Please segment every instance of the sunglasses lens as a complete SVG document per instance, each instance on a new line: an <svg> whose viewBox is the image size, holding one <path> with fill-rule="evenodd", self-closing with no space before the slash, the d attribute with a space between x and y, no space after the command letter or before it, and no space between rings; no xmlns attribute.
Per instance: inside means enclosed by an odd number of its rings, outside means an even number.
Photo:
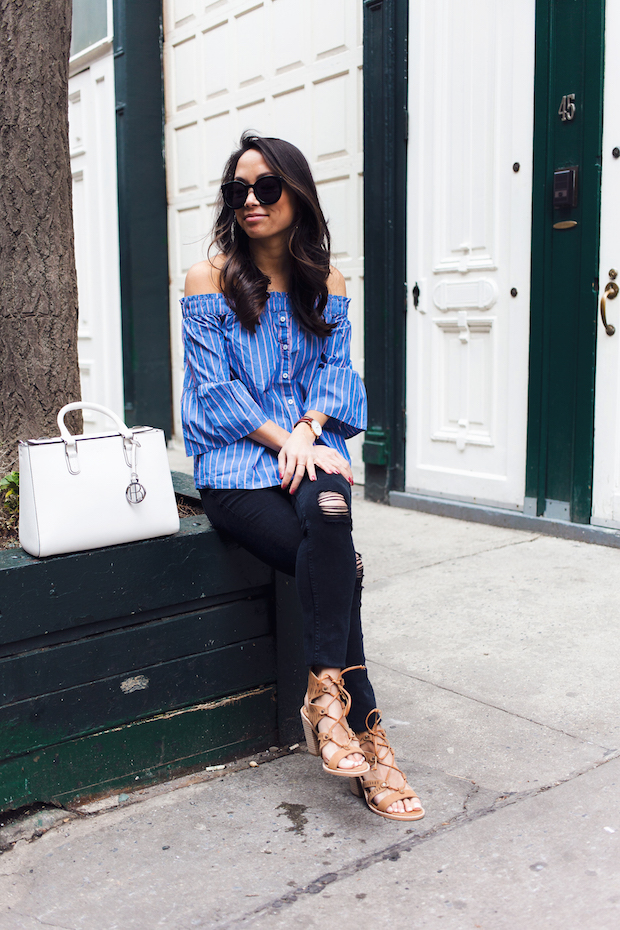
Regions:
<svg viewBox="0 0 620 930"><path fill-rule="evenodd" d="M224 200L227 206L233 209L240 209L244 204L247 198L248 189L245 185L238 181L231 181L223 185L222 189Z"/></svg>
<svg viewBox="0 0 620 930"><path fill-rule="evenodd" d="M280 199L282 192L282 179L277 176L266 176L257 180L253 188L255 196L259 203L269 205L275 203ZM227 206L235 210L242 208L246 201L250 187L241 181L233 180L222 185L222 193Z"/></svg>
<svg viewBox="0 0 620 930"><path fill-rule="evenodd" d="M281 196L282 192L282 182L280 178L276 176L266 176L257 180L254 189L256 197L261 204L269 205L277 202Z"/></svg>

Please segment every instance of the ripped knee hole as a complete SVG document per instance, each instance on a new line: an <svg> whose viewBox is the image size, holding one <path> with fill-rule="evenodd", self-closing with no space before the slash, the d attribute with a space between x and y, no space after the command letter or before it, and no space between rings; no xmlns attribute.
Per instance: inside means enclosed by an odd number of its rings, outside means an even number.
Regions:
<svg viewBox="0 0 620 930"><path fill-rule="evenodd" d="M349 510L347 502L339 492L329 491L323 491L318 494L317 499L318 505L326 520L341 521L346 521L349 517Z"/></svg>
<svg viewBox="0 0 620 930"><path fill-rule="evenodd" d="M359 580L363 578L363 563L362 558L360 554L356 552L355 554L356 562L356 576Z"/></svg>

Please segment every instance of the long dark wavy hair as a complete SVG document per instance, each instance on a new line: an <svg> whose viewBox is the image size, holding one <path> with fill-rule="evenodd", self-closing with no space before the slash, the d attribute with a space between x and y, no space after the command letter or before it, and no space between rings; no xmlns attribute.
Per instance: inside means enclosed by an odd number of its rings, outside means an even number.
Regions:
<svg viewBox="0 0 620 930"><path fill-rule="evenodd" d="M259 136L247 131L241 138L239 148L230 156L223 174L223 183L233 180L240 157L251 148L260 152L271 171L281 176L295 196L297 208L294 222L289 232L288 247L291 263L289 294L293 310L302 326L309 332L321 337L328 337L334 327L322 318L328 295L327 281L330 269L330 237L308 162L298 148L284 140ZM261 272L252 259L249 238L236 221L234 210L225 204L220 190L216 208L218 212L214 227L212 244L223 253L225 260L220 271L220 289L244 327L254 333L268 297L269 277Z"/></svg>

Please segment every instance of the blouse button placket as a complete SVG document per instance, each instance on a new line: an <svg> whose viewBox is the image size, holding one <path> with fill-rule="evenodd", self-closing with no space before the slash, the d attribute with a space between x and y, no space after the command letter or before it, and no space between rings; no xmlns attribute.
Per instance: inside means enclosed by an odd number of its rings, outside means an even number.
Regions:
<svg viewBox="0 0 620 930"><path fill-rule="evenodd" d="M284 353L288 350L289 337L288 334L288 321L287 314L282 312L279 316L280 326L280 342ZM282 380L285 382L284 387L285 395L290 395L291 390L289 372L288 370L284 370L282 374ZM294 405L294 400L292 396L287 396L287 402L290 408ZM283 357L284 366L288 366L288 355Z"/></svg>

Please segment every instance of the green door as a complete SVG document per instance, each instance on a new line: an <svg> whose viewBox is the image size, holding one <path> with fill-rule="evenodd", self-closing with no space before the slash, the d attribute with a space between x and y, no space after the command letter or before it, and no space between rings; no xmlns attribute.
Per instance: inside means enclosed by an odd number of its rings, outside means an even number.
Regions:
<svg viewBox="0 0 620 930"><path fill-rule="evenodd" d="M537 0L533 202L531 330L526 493L525 512L587 524L591 514L595 359L598 279L603 83L604 0Z"/></svg>

